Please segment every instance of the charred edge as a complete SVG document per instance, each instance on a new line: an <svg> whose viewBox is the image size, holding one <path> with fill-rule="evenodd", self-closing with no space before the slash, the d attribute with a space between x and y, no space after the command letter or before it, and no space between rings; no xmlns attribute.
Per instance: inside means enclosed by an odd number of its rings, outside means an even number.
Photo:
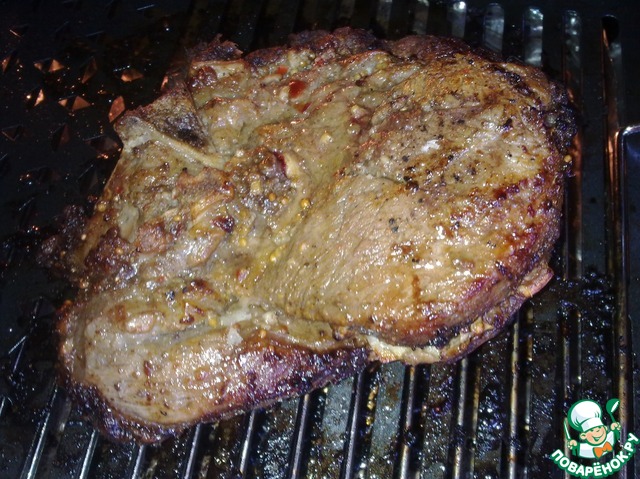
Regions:
<svg viewBox="0 0 640 479"><path fill-rule="evenodd" d="M130 260L130 256L133 252L131 244L120 236L119 227L110 227L100 239L97 244L89 253L85 259L85 267L90 273L92 277L100 282L101 279L118 275L125 279L130 278L134 273Z"/></svg>
<svg viewBox="0 0 640 479"><path fill-rule="evenodd" d="M165 120L164 128L162 128L163 132L176 137L177 139L186 143L196 148L204 148L208 142L201 134L202 127L199 119L195 113L190 113L179 117L167 117Z"/></svg>
<svg viewBox="0 0 640 479"><path fill-rule="evenodd" d="M351 55L374 49L385 49L385 43L366 30L344 27L331 32L320 30L304 32L290 36L290 46L303 49L306 48L318 53L329 50L334 51L337 55L344 56Z"/></svg>
<svg viewBox="0 0 640 479"><path fill-rule="evenodd" d="M418 348L429 347L434 347L442 351L446 350L448 345L454 338L467 330L476 319L480 318L494 329L480 333L479 338L489 338L495 336L509 322L509 316L513 315L527 299L518 289L527 279L530 275L541 268L546 269L550 252L558 237L558 223L553 221L547 234L536 237L535 242L539 243L539 252L531 257L521 251L513 256L517 264L506 265L500 262L495 263L495 272L509 282L510 294L502 301L496 305L489 305L484 309L473 315L466 321L448 327L445 321L446 316L439 314L432 317L425 317L419 322L420 326L406 333L402 338L397 338L397 331L391 329L378 332L378 337L383 341L394 343L399 346ZM470 296L489 291L501 281L497 275L478 286L476 291ZM471 342L477 346L487 339L474 340ZM462 352L455 357L463 357ZM362 330L362 334L371 333Z"/></svg>
<svg viewBox="0 0 640 479"><path fill-rule="evenodd" d="M80 243L82 232L87 221L87 215L85 209L77 205L71 205L64 208L63 212L55 221L51 235L42 241L36 253L36 261L39 266L46 268L57 274L71 274L71 266L69 258L69 253L77 248Z"/></svg>
<svg viewBox="0 0 640 479"><path fill-rule="evenodd" d="M185 83L181 81L157 99L151 105L143 106L131 113L137 115L164 133L186 143L195 148L204 148L208 142L200 119L195 112L195 105L190 91ZM159 114L165 116L159 118Z"/></svg>
<svg viewBox="0 0 640 479"><path fill-rule="evenodd" d="M285 351L278 353L264 350L264 360L277 362L286 361L291 366L285 369L289 375L281 379L275 388L270 390L260 389L260 378L254 378L253 387L248 387L244 395L234 402L229 401L219 406L217 410L188 422L163 425L139 420L121 413L108 401L97 387L75 381L69 370L63 367L59 367L59 381L80 409L80 413L88 420L104 435L116 442L156 443L178 435L197 423L219 421L248 411L252 409L268 407L285 399L301 395L330 383L336 383L364 369L367 364L368 352L363 348L342 348L322 353L314 353L304 348L287 345ZM256 346L250 343L245 347L250 348Z"/></svg>
<svg viewBox="0 0 640 479"><path fill-rule="evenodd" d="M239 58L242 54L241 50L239 50L236 44L230 41L223 41L221 35L217 35L213 42L207 43L203 43L192 49L189 53L190 63L196 62L217 61L230 61Z"/></svg>
<svg viewBox="0 0 640 479"><path fill-rule="evenodd" d="M505 68L498 63L490 63L489 68L495 73L504 78L506 82L520 94L525 97L530 97L534 95L534 93L531 89L527 81L520 75Z"/></svg>
<svg viewBox="0 0 640 479"><path fill-rule="evenodd" d="M463 40L455 38L431 36L427 35L412 35L393 41L385 42L384 49L388 51L399 58L410 59L416 59L427 64L431 61L441 59L452 58L459 54L470 55L475 55L479 58L483 58L483 55L472 50ZM468 59L473 62L473 58Z"/></svg>
<svg viewBox="0 0 640 479"><path fill-rule="evenodd" d="M578 114L577 109L565 101L567 96L563 95L553 111L547 112L545 115L544 123L552 142L561 153L568 153L573 140L577 133L577 120Z"/></svg>
<svg viewBox="0 0 640 479"><path fill-rule="evenodd" d="M482 318L484 322L491 325L492 329L487 329L478 334L474 334L467 343L457 349L448 349L447 346L463 329L468 329L471 323L461 327L452 328L447 336L439 337L437 344L428 344L435 346L443 352L442 359L445 362L452 363L457 361L470 354L486 342L500 334L510 324L515 320L515 314L521 307L527 299L522 295L516 292L487 312Z"/></svg>

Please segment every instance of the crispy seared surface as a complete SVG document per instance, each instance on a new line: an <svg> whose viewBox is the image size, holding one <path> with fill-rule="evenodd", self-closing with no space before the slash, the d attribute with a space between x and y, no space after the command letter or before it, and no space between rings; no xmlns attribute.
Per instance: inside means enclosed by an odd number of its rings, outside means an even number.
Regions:
<svg viewBox="0 0 640 479"><path fill-rule="evenodd" d="M318 32L299 34L291 46L258 51L243 57L231 43L215 42L196 51L186 80L152 104L126 114L117 127L124 144L122 156L75 251L69 254L70 270L82 289L76 301L64 307L60 327L63 380L103 431L116 438L156 441L201 420L211 420L299 394L357 372L370 360L428 362L456 359L499 332L522 302L543 287L551 276L547 261L558 234L563 187L564 151L574 131L562 91L537 70L475 53L458 41L414 36L395 42L382 42L361 31L343 29L330 34Z"/></svg>

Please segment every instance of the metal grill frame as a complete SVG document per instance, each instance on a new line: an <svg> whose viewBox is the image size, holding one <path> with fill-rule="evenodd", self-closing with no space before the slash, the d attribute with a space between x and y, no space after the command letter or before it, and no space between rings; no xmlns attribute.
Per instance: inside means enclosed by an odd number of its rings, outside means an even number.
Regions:
<svg viewBox="0 0 640 479"><path fill-rule="evenodd" d="M0 476L26 478L145 478L158 477L371 478L564 477L548 455L566 447L561 424L571 403L588 396L603 404L611 397L619 397L622 435L640 431L640 369L634 352L640 344L640 221L638 210L640 195L640 90L632 86L640 74L640 41L636 34L640 11L632 1L508 1L331 0L194 0L188 3L114 0L108 3L71 0L56 2L3 2L0 30L0 356ZM520 310L510 329L457 364L411 367L398 364L375 365L355 377L297 399L215 424L204 424L162 445L111 444L84 422L55 381L54 310L70 292L67 284L55 279L33 262L39 244L52 230L55 218L68 203L91 205L116 162L120 145L111 125L124 109L151 102L159 93L165 78L185 64L185 49L220 34L247 50L283 43L289 33L310 28L330 29L344 25L367 28L388 39L416 33L463 36L466 40L540 66L565 83L581 116L581 130L576 143L573 173L567 179L565 226L555 257L556 280ZM632 461L617 474L622 478L640 477L640 461Z"/></svg>

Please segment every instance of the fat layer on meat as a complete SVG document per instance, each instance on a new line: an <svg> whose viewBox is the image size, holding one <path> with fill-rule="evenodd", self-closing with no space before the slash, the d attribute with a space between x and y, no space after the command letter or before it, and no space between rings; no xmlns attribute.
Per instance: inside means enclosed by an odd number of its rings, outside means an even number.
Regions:
<svg viewBox="0 0 640 479"><path fill-rule="evenodd" d="M346 29L333 32L307 32L296 37L290 46L263 50L244 56L230 43L217 41L197 49L185 78L152 104L127 113L117 126L124 145L120 160L82 234L79 246L67 255L70 273L80 286L78 297L63 308L59 325L63 383L100 429L115 439L159 440L200 421L212 420L309 391L360 370L370 361L434 362L457 359L499 332L522 302L543 287L552 275L547 263L558 234L563 190L564 151L574 131L562 90L536 69L478 54L455 40L420 36L384 42L364 32Z"/></svg>

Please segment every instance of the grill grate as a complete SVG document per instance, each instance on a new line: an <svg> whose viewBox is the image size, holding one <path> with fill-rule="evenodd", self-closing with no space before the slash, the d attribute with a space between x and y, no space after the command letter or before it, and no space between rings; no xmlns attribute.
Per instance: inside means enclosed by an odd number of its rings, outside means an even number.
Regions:
<svg viewBox="0 0 640 479"><path fill-rule="evenodd" d="M640 344L640 232L639 227L640 125L639 91L624 88L640 75L640 45L634 36L640 13L633 2L518 2L398 0L298 0L194 0L189 3L114 0L108 3L69 0L57 2L4 2L0 26L0 323L0 477L23 478L305 478L490 478L563 477L548 455L564 445L562 422L571 403L588 396L603 404L611 397L619 397L623 434L640 431L638 419L640 373L633 349ZM159 92L166 75L184 63L184 49L219 33L247 50L284 42L290 32L310 28L330 29L344 25L367 28L392 39L411 32L459 36L471 42L544 68L566 84L582 118L573 174L568 180L564 233L555 257L556 281L521 309L510 329L459 363L429 366L375 365L355 377L297 399L214 424L201 424L182 436L158 446L109 443L83 421L54 379L55 355L52 333L56 306L68 292L66 283L53 280L32 261L39 241L49 233L54 218L67 203L90 204L99 193L117 158L120 144L110 124L126 109L150 102ZM618 473L620 478L640 477L640 461L633 461Z"/></svg>

